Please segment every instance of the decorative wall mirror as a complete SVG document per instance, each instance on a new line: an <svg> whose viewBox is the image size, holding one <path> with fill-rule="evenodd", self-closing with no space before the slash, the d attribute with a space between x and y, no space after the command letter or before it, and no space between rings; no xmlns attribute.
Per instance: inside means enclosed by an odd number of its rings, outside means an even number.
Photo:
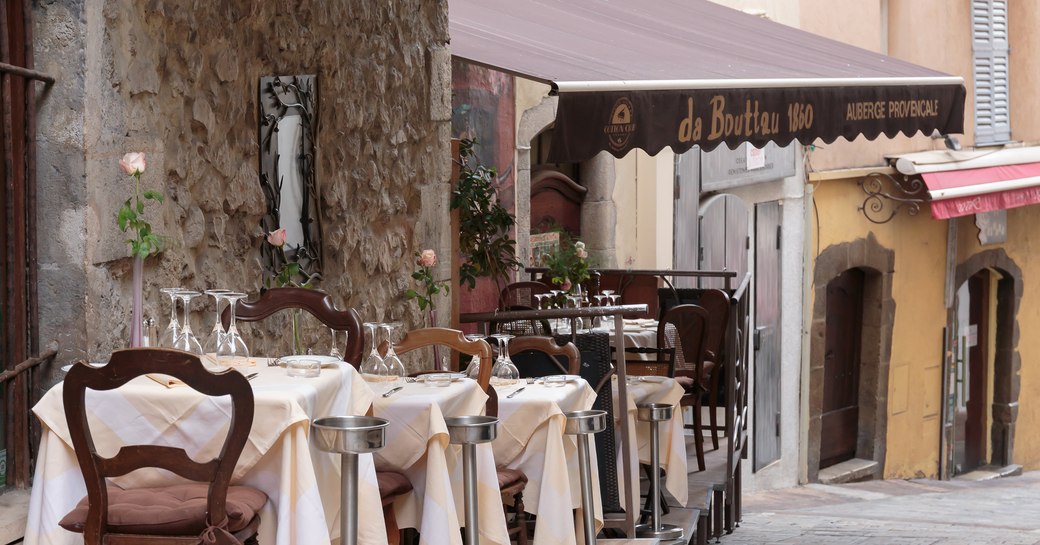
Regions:
<svg viewBox="0 0 1040 545"><path fill-rule="evenodd" d="M283 253L267 244L261 244L261 259L264 269L265 281L276 276L286 260L299 262L301 272L300 283L320 279L322 256L320 213L320 197L317 189L315 171L315 148L317 113L317 75L312 75L263 77L259 81L259 108L260 182L266 202L266 211L261 221L261 227L265 233L281 228L286 229L286 242Z"/></svg>

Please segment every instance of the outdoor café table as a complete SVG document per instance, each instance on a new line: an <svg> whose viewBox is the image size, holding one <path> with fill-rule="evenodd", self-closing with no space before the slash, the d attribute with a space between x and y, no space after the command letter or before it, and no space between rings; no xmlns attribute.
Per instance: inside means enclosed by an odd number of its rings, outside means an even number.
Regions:
<svg viewBox="0 0 1040 545"><path fill-rule="evenodd" d="M252 429L233 476L233 483L251 485L267 493L269 500L261 513L259 542L271 545L327 545L339 535L340 463L338 456L318 450L309 441L310 419L330 415L364 415L372 404L373 392L348 363L325 364L318 378L289 378L282 367L268 367L266 358L255 358L255 366L237 367L245 373L259 372L250 382L254 391L255 411ZM124 443L154 443L182 447L195 459L207 459L215 454L226 434L230 406L228 398L209 398L182 384L167 385L148 377L140 377L113 391L87 391L88 419L100 453L110 456ZM25 536L27 545L58 545L82 543L82 536L59 528L58 521L87 493L72 446L62 403L63 382L50 389L33 409L43 428ZM359 543L386 544L386 535L372 455L360 456ZM112 480L122 487L140 487L170 482L173 477L158 470L141 470Z"/></svg>
<svg viewBox="0 0 1040 545"><path fill-rule="evenodd" d="M499 426L498 437L492 444L496 462L511 468L522 470L529 479L523 494L525 511L538 515L533 542L536 545L574 545L577 537L573 509L580 507L581 503L577 448L574 436L564 434L566 419L564 412L590 409L596 398L595 392L584 379L576 378L559 387L548 387L540 382L495 387L499 396ZM602 510L599 493L594 493L596 520L602 524ZM595 450L591 449L590 467L596 468ZM598 491L598 474L593 470L593 487ZM520 387L524 387L523 391L509 398Z"/></svg>
<svg viewBox="0 0 1040 545"><path fill-rule="evenodd" d="M483 415L488 397L474 380L462 379L443 387L430 387L421 382L398 382L394 384L371 383L376 394L373 405L374 416L389 420L384 448L375 454L376 466L382 470L391 470L403 473L413 485L413 491L396 498L394 505L396 519L400 528L416 528L419 532L421 545L461 545L464 516L463 468L461 446L449 444L448 429L444 421L445 417ZM490 443L476 444L477 464L479 527L481 544L509 545L509 541L498 484L495 460ZM387 397L379 395L399 386L403 388Z"/></svg>
<svg viewBox="0 0 1040 545"><path fill-rule="evenodd" d="M650 319L624 319L623 336L625 348L657 348L657 333L658 321ZM652 354L629 353L626 358L633 359L649 359ZM611 345L613 346L615 338L612 322L609 322L606 329L610 334Z"/></svg>
<svg viewBox="0 0 1040 545"><path fill-rule="evenodd" d="M628 415L630 429L635 429L636 441L630 448L637 448L639 462L643 464L650 464L650 424L646 422L638 422L636 418L637 404L655 402L678 406L685 389L673 379L664 377L637 377L629 376L627 386L629 400L628 405ZM660 465L666 472L664 487L681 505L685 506L688 500L687 457L684 435L683 417L680 410L675 410L670 421L659 425ZM614 376L612 387L615 403L617 403L618 389L617 380ZM625 483L622 478L619 482L620 495L623 504ZM620 414L615 413L615 427L620 427Z"/></svg>

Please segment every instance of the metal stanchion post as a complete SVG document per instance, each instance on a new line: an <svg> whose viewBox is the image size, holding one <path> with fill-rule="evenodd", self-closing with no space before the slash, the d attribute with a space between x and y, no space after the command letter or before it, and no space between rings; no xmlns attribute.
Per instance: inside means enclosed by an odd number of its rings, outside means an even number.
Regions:
<svg viewBox="0 0 1040 545"><path fill-rule="evenodd" d="M467 545L478 545L479 539L477 493L476 445L494 440L497 435L498 418L483 416L465 416L444 418L449 432L449 442L453 444L461 444L463 453L464 497L465 521L465 540Z"/></svg>
<svg viewBox="0 0 1040 545"><path fill-rule="evenodd" d="M358 454L375 452L384 446L387 420L381 418L362 416L343 416L318 419L312 422L313 437L317 447L321 450L341 454L341 544L346 545L357 545L358 521Z"/></svg>
<svg viewBox="0 0 1040 545"><path fill-rule="evenodd" d="M651 502L651 520L649 525L643 524L636 526L636 537L643 537L658 538L662 541L677 540L683 538L683 528L661 522L661 507L659 443L659 423L672 419L673 409L671 405L660 403L642 403L637 406L637 417L639 421L648 422L650 426L651 464L651 471L650 488L648 492Z"/></svg>
<svg viewBox="0 0 1040 545"><path fill-rule="evenodd" d="M565 434L577 435L576 439L578 448L580 480L582 503L584 536L586 545L596 545L596 535L594 513L594 503L591 476L589 445L589 435L605 430L606 426L606 411L600 410L588 410L564 413L567 420L565 428Z"/></svg>

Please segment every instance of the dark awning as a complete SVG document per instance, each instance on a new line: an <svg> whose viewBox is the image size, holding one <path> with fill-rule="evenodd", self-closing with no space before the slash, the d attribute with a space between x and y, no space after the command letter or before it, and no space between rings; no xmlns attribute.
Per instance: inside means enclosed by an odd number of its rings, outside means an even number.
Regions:
<svg viewBox="0 0 1040 545"><path fill-rule="evenodd" d="M832 40L702 0L450 0L451 54L465 60L550 84L559 99L551 156L554 161L582 161L605 149L619 158L636 147L653 154L668 146L679 153L697 144L708 151L723 143L732 148L745 141L759 147L770 141L785 145L796 139L805 145L819 138L829 143L839 137L912 135L918 132L962 133L965 92L962 79Z"/></svg>

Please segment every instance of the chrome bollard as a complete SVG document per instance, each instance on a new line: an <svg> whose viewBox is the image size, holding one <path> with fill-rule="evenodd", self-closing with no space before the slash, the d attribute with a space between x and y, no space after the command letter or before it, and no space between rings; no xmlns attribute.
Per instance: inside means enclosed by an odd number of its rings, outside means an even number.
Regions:
<svg viewBox="0 0 1040 545"><path fill-rule="evenodd" d="M465 528L466 545L475 545L479 544L477 494L476 451L476 444L493 441L497 435L498 418L485 416L462 416L444 418L449 432L449 443L462 445L463 458Z"/></svg>
<svg viewBox="0 0 1040 545"><path fill-rule="evenodd" d="M661 522L661 508L659 442L659 422L671 420L673 413L673 406L661 403L642 403L637 405L637 420L650 423L651 466L650 497L654 499L651 504L651 519L650 524L641 524L636 526L636 537L658 538L662 541L677 540L683 538L683 528Z"/></svg>
<svg viewBox="0 0 1040 545"><path fill-rule="evenodd" d="M594 504L591 475L589 448L589 435L605 430L607 424L606 411L600 410L588 410L563 413L567 419L564 432L576 436L578 451L580 480L583 514L583 526L586 545L596 545L596 535L594 515Z"/></svg>
<svg viewBox="0 0 1040 545"><path fill-rule="evenodd" d="M381 418L362 416L338 416L317 419L312 422L312 437L319 450L341 454L341 544L346 545L358 545L358 454L369 453L382 449L385 442L385 431L388 421Z"/></svg>

